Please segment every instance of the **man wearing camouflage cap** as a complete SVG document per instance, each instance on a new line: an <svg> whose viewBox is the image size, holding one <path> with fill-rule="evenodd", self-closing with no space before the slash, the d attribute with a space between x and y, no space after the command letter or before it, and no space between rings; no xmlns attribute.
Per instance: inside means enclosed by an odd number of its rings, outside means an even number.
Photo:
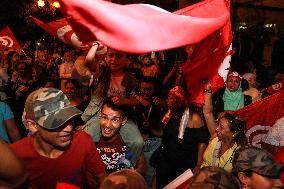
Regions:
<svg viewBox="0 0 284 189"><path fill-rule="evenodd" d="M255 147L247 147L236 152L233 161L233 173L237 175L242 184L243 188L258 189L269 189L274 188L283 187L279 179L280 174L284 172L284 164L277 163L274 159L272 155L263 149Z"/></svg>
<svg viewBox="0 0 284 189"><path fill-rule="evenodd" d="M239 189L240 185L236 177L230 173L221 168L214 166L209 166L201 168L196 174L195 172L194 176L193 176L187 189Z"/></svg>
<svg viewBox="0 0 284 189"><path fill-rule="evenodd" d="M88 135L81 131L73 132L73 122L72 118L77 115L81 114L81 111L72 106L62 91L52 88L42 88L31 93L28 97L25 104L25 108L28 126L36 131L34 134L15 143L11 147L24 162L27 168L29 176L28 180L32 188L49 189L54 188L61 183L67 183L75 186L82 187L89 185L95 180L99 183L103 180L106 174L104 165L97 150L95 145L92 140Z"/></svg>

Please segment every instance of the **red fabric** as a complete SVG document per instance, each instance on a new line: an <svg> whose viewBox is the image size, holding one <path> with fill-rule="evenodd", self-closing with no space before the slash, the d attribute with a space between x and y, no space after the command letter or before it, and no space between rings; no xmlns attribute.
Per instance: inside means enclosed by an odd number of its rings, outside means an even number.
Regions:
<svg viewBox="0 0 284 189"><path fill-rule="evenodd" d="M56 185L56 189L80 189L80 188L73 185L72 185L65 183L59 183Z"/></svg>
<svg viewBox="0 0 284 189"><path fill-rule="evenodd" d="M0 50L4 50L11 49L20 50L21 48L19 44L13 34L9 27L8 26L4 28L0 33Z"/></svg>
<svg viewBox="0 0 284 189"><path fill-rule="evenodd" d="M228 20L225 25L219 30L215 32L199 43L195 45L195 47L192 51L188 61L183 66L183 72L184 72L187 85L187 88L191 95L190 101L200 104L204 104L204 87L203 80L210 80L212 85L213 92L217 91L218 88L224 86L224 82L229 68L230 56L232 52L229 48L232 40L232 36L230 20ZM228 10L230 10L230 1L226 0L226 5Z"/></svg>
<svg viewBox="0 0 284 189"><path fill-rule="evenodd" d="M83 47L87 45L85 44L84 44L80 41L68 22L65 18L53 21L48 23L44 23L40 20L34 17L32 17L35 23L44 30L51 35L59 39L65 43L75 47Z"/></svg>
<svg viewBox="0 0 284 189"><path fill-rule="evenodd" d="M235 112L238 116L239 115L246 120L247 128L247 132L246 134L248 138L250 143L254 145L260 146L260 145L267 133L277 120L283 117L284 117L284 91L282 90L277 93L255 102L255 103L249 105Z"/></svg>
<svg viewBox="0 0 284 189"><path fill-rule="evenodd" d="M29 181L34 188L43 189L47 189L56 188L56 183L68 183L79 187L83 187L82 186L84 179L84 174L86 170L93 174L99 174L105 171L105 166L102 161L95 144L92 140L90 136L83 132L79 131L74 134L71 144L70 148L57 158L53 159L42 156L38 154L34 147L34 136L27 137L11 145L12 148L15 152L23 161L27 168L29 176Z"/></svg>
<svg viewBox="0 0 284 189"><path fill-rule="evenodd" d="M280 82L279 82L273 85L268 87L267 90L268 93L272 94L278 91L283 89L284 83L284 81Z"/></svg>
<svg viewBox="0 0 284 189"><path fill-rule="evenodd" d="M169 49L199 42L226 24L229 19L229 12L224 3L224 0L206 0L196 5L187 7L174 13L171 13L157 7L141 4L120 5L105 1L99 0L94 1L88 0L60 0L60 9L65 16L80 39L86 43L98 40L110 47L122 51L133 53L143 53L162 50Z"/></svg>

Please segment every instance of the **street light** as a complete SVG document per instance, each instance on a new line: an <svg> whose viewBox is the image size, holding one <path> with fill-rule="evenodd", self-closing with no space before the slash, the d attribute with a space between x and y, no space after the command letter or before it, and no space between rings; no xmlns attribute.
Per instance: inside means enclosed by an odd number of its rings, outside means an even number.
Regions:
<svg viewBox="0 0 284 189"><path fill-rule="evenodd" d="M60 5L58 1L54 1L52 5L54 6L52 7L59 8L60 8Z"/></svg>
<svg viewBox="0 0 284 189"><path fill-rule="evenodd" d="M38 3L38 6L42 8L43 7L45 6L45 2L42 0L38 0L37 5Z"/></svg>

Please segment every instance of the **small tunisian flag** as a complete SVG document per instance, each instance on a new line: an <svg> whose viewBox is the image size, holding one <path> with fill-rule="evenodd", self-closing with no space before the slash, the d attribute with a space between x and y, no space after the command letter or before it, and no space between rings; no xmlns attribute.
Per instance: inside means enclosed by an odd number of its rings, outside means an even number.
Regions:
<svg viewBox="0 0 284 189"><path fill-rule="evenodd" d="M279 124L284 124L284 90L279 91L279 92L260 100L241 109L234 113L238 115L245 119L247 126L247 130L246 134L249 141L252 145L260 147L261 143L265 139L268 132L274 125Z"/></svg>
<svg viewBox="0 0 284 189"><path fill-rule="evenodd" d="M19 50L21 49L21 48L19 44L13 34L9 27L8 26L4 28L0 33L0 50L12 49Z"/></svg>
<svg viewBox="0 0 284 189"><path fill-rule="evenodd" d="M232 37L231 27L230 20L227 20L226 24L221 28L215 32L199 43L192 46L191 50L188 52L189 56L188 61L182 66L186 81L187 88L191 95L190 100L199 104L204 104L204 87L203 80L210 80L212 85L212 89L214 93L218 88L223 87L229 70L232 51L231 45ZM228 12L230 9L230 0L225 0Z"/></svg>
<svg viewBox="0 0 284 189"><path fill-rule="evenodd" d="M83 47L87 45L85 44L83 44L79 39L73 30L68 22L65 18L53 21L48 23L44 23L40 20L34 17L32 17L35 23L51 35L57 38L58 38L65 43L76 47Z"/></svg>
<svg viewBox="0 0 284 189"><path fill-rule="evenodd" d="M86 43L98 40L109 47L123 51L133 53L145 53L153 51L158 51L197 43L204 39L211 34L225 25L229 19L229 12L223 0L206 0L195 5L180 10L174 13L168 12L158 7L144 4L137 4L121 5L101 0L60 0L60 9L65 16L80 39Z"/></svg>

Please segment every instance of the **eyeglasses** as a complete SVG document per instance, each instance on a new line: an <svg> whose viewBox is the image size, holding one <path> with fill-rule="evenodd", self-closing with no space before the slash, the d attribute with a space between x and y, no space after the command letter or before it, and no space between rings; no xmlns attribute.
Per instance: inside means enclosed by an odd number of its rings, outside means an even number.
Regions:
<svg viewBox="0 0 284 189"><path fill-rule="evenodd" d="M107 122L105 121L112 121L110 122L114 125L117 125L121 122L122 118L123 117L112 117L112 118L107 115L101 114L100 117L101 121Z"/></svg>

